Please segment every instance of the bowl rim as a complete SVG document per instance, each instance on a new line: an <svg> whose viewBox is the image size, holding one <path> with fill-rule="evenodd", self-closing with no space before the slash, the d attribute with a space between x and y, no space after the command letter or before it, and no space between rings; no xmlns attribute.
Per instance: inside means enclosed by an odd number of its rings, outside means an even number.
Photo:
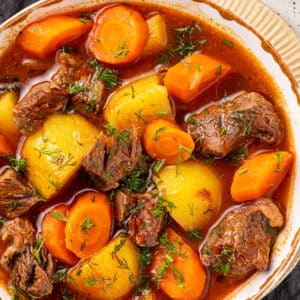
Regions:
<svg viewBox="0 0 300 300"><path fill-rule="evenodd" d="M225 11L228 16L232 16L234 20L251 31L263 41L265 41L272 49L272 54L275 55L275 60L281 64L283 71L292 84L294 92L300 104L300 65L296 63L300 61L300 39L284 20L260 0L202 0L180 0L178 1L195 3L199 2L206 3L220 11ZM294 268L300 260L300 228L295 235L292 243L294 251L289 250L288 257L281 263L284 263L284 272L281 272L280 277L270 283L264 283L256 295L248 299L260 299L279 285ZM59 2L67 2L72 3L72 0L40 0L28 6L16 14L12 16L0 25L0 33L5 30L21 22L32 12L40 8L43 8ZM96 2L98 3L115 2L115 0L89 0L86 2ZM160 0L141 0L142 1L156 3L161 5ZM278 268L271 273L271 278L277 274ZM283 39L289 41L288 45L279 41ZM127 2L139 2L140 0L131 0ZM278 29L269 31L270 27ZM175 10L181 8L174 6ZM254 17L252 12L256 12Z"/></svg>
<svg viewBox="0 0 300 300"><path fill-rule="evenodd" d="M237 5L237 0L191 0L191 2L202 2L207 3L211 6L225 11L230 15L243 26L245 26L256 34L262 40L267 41L277 55L276 59L282 61L285 65L289 74L289 79L295 82L297 88L298 97L300 93L300 67L295 62L300 60L300 38L284 20L281 16L277 14L270 8L260 0L239 0ZM39 0L15 14L1 24L0 25L0 31L4 30L21 21L30 11L56 3L61 1L53 0ZM283 39L289 40L289 44L288 46L279 42ZM267 30L272 27L280 28L280 30L273 31ZM252 11L256 11L255 18L253 16ZM261 19L257 12L264 17Z"/></svg>
<svg viewBox="0 0 300 300"><path fill-rule="evenodd" d="M203 0L213 7L224 10L243 26L246 27L257 35L262 41L266 41L273 49L275 55L277 54L276 59L284 63L288 70L287 69L289 79L295 81L297 88L298 98L300 91L300 67L297 63L300 59L300 38L286 22L282 17L275 12L260 0L239 0L237 6L237 1L233 0ZM286 43L282 43L283 40L288 42L288 46ZM191 0L196 2L202 0Z"/></svg>

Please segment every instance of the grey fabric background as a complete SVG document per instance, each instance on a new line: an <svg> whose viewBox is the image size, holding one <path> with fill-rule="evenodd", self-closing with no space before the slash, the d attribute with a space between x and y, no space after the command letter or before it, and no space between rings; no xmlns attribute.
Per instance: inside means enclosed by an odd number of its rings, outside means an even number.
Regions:
<svg viewBox="0 0 300 300"><path fill-rule="evenodd" d="M263 300L300 300L300 262L296 268L284 281L281 285L270 294ZM29 5L37 1L38 0L0 0L0 24L15 13Z"/></svg>

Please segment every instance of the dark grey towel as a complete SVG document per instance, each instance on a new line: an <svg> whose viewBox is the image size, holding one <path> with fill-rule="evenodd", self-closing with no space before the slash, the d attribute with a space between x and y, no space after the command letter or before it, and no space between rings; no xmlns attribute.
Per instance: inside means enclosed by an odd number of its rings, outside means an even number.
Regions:
<svg viewBox="0 0 300 300"><path fill-rule="evenodd" d="M296 268L278 288L266 297L265 296L264 300L300 300L300 262ZM20 10L25 7L37 1L35 0L0 0L0 23L1 23L12 15ZM244 300L243 298L239 300Z"/></svg>
<svg viewBox="0 0 300 300"><path fill-rule="evenodd" d="M8 18L20 10L29 5L38 1L34 0L0 0L0 23L1 23Z"/></svg>

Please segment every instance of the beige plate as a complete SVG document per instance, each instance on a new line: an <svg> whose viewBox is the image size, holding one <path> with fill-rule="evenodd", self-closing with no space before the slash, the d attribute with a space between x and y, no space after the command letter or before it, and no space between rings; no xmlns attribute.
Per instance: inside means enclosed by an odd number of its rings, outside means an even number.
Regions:
<svg viewBox="0 0 300 300"><path fill-rule="evenodd" d="M176 8L205 20L213 25L228 31L236 38L246 45L263 64L269 73L273 75L275 81L284 96L283 99L276 99L283 104L284 111L289 115L291 133L294 141L295 153L300 153L300 108L298 102L300 98L300 42L294 33L282 19L258 0L205 0L197 2L186 0L143 0L143 3L154 3L168 7ZM260 299L274 288L288 275L300 259L300 219L299 215L300 209L300 183L300 170L298 154L296 157L293 179L293 185L287 215L286 225L275 243L270 270L258 273L253 276L232 294L227 299ZM57 14L67 10L71 11L86 7L90 8L109 1L105 0L42 0L19 13L0 26L0 55L15 38L18 32L27 24L51 14ZM0 288L0 295L3 300L10 299L5 290ZM137 0L129 0L128 2L140 2Z"/></svg>

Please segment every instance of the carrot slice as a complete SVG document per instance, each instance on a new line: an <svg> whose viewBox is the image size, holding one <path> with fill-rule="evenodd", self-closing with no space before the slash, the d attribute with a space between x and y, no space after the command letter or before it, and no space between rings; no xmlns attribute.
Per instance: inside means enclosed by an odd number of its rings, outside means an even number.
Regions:
<svg viewBox="0 0 300 300"><path fill-rule="evenodd" d="M162 119L157 119L148 124L145 129L143 137L143 144L146 151L152 158L157 159L165 159L168 165L175 164L181 162L190 158L195 146L192 137L187 133L182 130L174 123L170 121Z"/></svg>
<svg viewBox="0 0 300 300"><path fill-rule="evenodd" d="M199 299L203 291L206 284L206 272L200 261L199 254L174 231L168 227L166 234L160 238L161 247L154 254L151 268L151 272L154 280L158 283L159 287L172 299Z"/></svg>
<svg viewBox="0 0 300 300"><path fill-rule="evenodd" d="M6 157L7 153L11 153L12 155L12 151L11 147L8 142L4 136L0 134L0 157Z"/></svg>
<svg viewBox="0 0 300 300"><path fill-rule="evenodd" d="M75 203L72 206L69 212L68 219L70 226L65 226L65 235L66 247L74 253L81 258L89 258L104 246L109 239L112 223L112 209L107 197L106 194L97 192L85 192L79 196Z"/></svg>
<svg viewBox="0 0 300 300"><path fill-rule="evenodd" d="M237 202L242 202L250 200L255 200L264 196L274 191L285 177L293 161L293 155L287 151L280 151L276 152L269 152L258 155L245 161L243 165L239 167L234 176L231 188L231 194L233 199Z"/></svg>
<svg viewBox="0 0 300 300"><path fill-rule="evenodd" d="M45 245L48 251L56 258L60 261L66 264L71 266L77 263L78 259L71 251L66 248L65 239L65 228L67 219L66 215L67 215L68 206L63 204L58 206L57 206L44 217L42 224L42 235L45 240Z"/></svg>
<svg viewBox="0 0 300 300"><path fill-rule="evenodd" d="M205 90L225 76L231 69L230 65L212 57L199 53L195 53L184 58L180 62L168 69L164 81L164 83L170 94L178 98L177 101L182 102L189 102L191 101Z"/></svg>
<svg viewBox="0 0 300 300"><path fill-rule="evenodd" d="M66 43L82 35L92 28L92 22L81 22L79 18L61 15L54 15L56 16L51 16L41 21L32 23L25 28L21 33L18 38L17 42L21 47L24 50L31 54L40 58L46 57L47 55L56 50L61 46Z"/></svg>
<svg viewBox="0 0 300 300"><path fill-rule="evenodd" d="M146 43L148 35L148 29L147 24L141 14L129 6L117 5L106 9L98 15L95 25L89 37L88 46L90 53L100 61L107 63L116 65L119 64L123 64L132 62L140 56Z"/></svg>

